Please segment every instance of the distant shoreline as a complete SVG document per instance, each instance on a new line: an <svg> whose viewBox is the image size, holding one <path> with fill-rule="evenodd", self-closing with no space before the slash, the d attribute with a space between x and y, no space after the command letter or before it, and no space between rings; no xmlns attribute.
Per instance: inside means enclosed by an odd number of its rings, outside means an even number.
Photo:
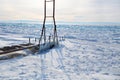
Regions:
<svg viewBox="0 0 120 80"><path fill-rule="evenodd" d="M56 21L57 24L66 24L79 25L120 25L120 22L68 22L60 21ZM42 24L43 22L44 21L32 20L2 20L4 21L0 20L0 23L27 23L38 24ZM49 24L53 22L47 22Z"/></svg>

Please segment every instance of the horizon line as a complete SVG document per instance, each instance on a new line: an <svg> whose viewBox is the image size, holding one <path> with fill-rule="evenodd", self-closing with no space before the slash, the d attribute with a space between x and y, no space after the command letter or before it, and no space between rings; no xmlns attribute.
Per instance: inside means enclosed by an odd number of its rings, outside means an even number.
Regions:
<svg viewBox="0 0 120 80"><path fill-rule="evenodd" d="M68 21L56 21L56 23L58 23L63 24L61 23L66 24L64 23L69 24L74 24L72 23L76 24L74 23L79 24L85 24L83 23L90 24L90 23L97 24L120 24L120 22L91 22L93 21L89 22L82 22L78 21L80 22ZM44 22L40 20L0 20L0 23L31 23L29 22L34 23L38 23L42 24ZM47 21L46 23L51 23L51 21Z"/></svg>

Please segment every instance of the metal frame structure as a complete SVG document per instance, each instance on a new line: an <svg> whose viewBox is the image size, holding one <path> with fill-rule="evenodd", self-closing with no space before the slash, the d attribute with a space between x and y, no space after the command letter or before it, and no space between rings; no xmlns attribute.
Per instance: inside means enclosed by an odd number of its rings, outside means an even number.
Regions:
<svg viewBox="0 0 120 80"><path fill-rule="evenodd" d="M44 0L44 18L42 30L39 42L39 44L40 46L40 42L41 42L43 38L44 40L44 44L48 43L46 41L46 27L45 26L47 17L48 18L52 18L53 19L54 29L53 38L53 42L58 44L58 39L56 26L55 15L55 0ZM52 2L53 4L53 12L52 16L47 16L47 9L46 5L47 7L47 2Z"/></svg>

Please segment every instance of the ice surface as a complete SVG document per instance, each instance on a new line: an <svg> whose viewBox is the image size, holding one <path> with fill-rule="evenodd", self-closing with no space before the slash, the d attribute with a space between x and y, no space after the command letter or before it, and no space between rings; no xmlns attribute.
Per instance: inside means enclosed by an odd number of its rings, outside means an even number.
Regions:
<svg viewBox="0 0 120 80"><path fill-rule="evenodd" d="M24 57L18 57L13 59L5 60L0 61L0 80L120 80L120 26L112 25L65 25L61 24L63 25L57 25L58 31L58 35L60 36L64 36L65 40L60 41L58 46L50 50L46 51L41 54L31 55ZM39 37L41 28L41 25L37 24L33 24L7 23L1 23L0 26L0 47L6 46L7 45L23 43L27 42L29 37L33 38L35 35L35 37ZM46 31L52 30L51 25L47 25L48 30Z"/></svg>

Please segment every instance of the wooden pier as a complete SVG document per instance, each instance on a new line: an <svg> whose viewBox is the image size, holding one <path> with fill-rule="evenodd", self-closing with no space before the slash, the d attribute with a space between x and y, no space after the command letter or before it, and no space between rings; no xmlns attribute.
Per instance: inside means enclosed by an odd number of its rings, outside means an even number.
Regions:
<svg viewBox="0 0 120 80"><path fill-rule="evenodd" d="M55 46L55 43L51 42L50 43L42 44L38 45L40 44L34 45L36 44L27 43L29 44L22 44L10 46L5 46L7 47L0 48L0 60L10 59L11 58L21 56L26 56L32 54L41 54L41 52L52 48ZM30 53L23 52L26 50L30 51L28 52Z"/></svg>
<svg viewBox="0 0 120 80"><path fill-rule="evenodd" d="M39 48L39 45L36 45L29 43L25 44L22 44L10 46L5 46L7 47L0 48L0 55L5 54L11 53L12 52L18 51L26 49L34 48L38 48L39 50L38 46Z"/></svg>
<svg viewBox="0 0 120 80"><path fill-rule="evenodd" d="M8 59L19 56L26 56L30 54L24 52L24 50L28 50L32 53L34 53L38 51L39 49L39 45L36 45L29 43L25 44L22 44L10 46L5 46L7 47L0 48L0 60Z"/></svg>

